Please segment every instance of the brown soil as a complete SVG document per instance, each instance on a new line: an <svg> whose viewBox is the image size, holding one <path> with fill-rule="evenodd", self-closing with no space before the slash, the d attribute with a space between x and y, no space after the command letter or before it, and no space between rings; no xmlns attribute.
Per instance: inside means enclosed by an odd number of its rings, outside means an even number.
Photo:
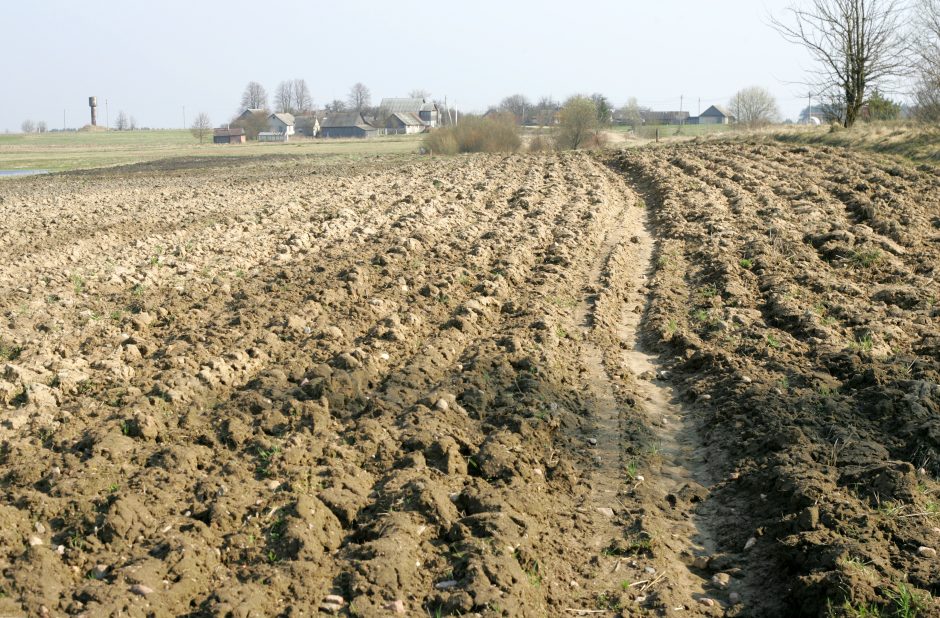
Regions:
<svg viewBox="0 0 940 618"><path fill-rule="evenodd" d="M834 151L737 144L634 151L605 162L588 155L482 156L335 166L275 158L195 167L178 162L9 181L0 186L0 311L0 492L0 615L169 616L455 615L554 616L588 615L787 616L841 614L863 606L897 607L891 596L909 590L931 616L928 593L939 593L935 549L940 543L937 473L940 337L935 276L940 254L939 183L933 174Z"/></svg>

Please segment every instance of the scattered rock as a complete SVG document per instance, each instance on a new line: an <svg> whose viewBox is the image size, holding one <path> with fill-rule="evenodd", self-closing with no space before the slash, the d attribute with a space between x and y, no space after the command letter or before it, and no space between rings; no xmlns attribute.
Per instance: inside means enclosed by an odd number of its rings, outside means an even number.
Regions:
<svg viewBox="0 0 940 618"><path fill-rule="evenodd" d="M447 580L443 581L435 583L435 588L439 590L448 590L453 588L457 586L458 582L455 580Z"/></svg>
<svg viewBox="0 0 940 618"><path fill-rule="evenodd" d="M399 599L392 602L388 603L384 606L384 609L391 611L396 614L404 614L406 611L405 605L403 601Z"/></svg>
<svg viewBox="0 0 940 618"><path fill-rule="evenodd" d="M750 537L745 544L744 549L745 551L749 550L755 546L758 540L754 537Z"/></svg>
<svg viewBox="0 0 940 618"><path fill-rule="evenodd" d="M31 547L42 546L44 541L37 536L33 535L28 538L28 543Z"/></svg>
<svg viewBox="0 0 940 618"><path fill-rule="evenodd" d="M600 507L596 508L597 512L609 518L613 518L615 515L614 509L607 507Z"/></svg>
<svg viewBox="0 0 940 618"><path fill-rule="evenodd" d="M922 557L929 558L933 558L937 556L937 550L930 547L922 546L917 549L917 554Z"/></svg>
<svg viewBox="0 0 940 618"><path fill-rule="evenodd" d="M139 596L146 596L153 593L154 591L153 589L143 584L135 584L130 587L130 592Z"/></svg>
<svg viewBox="0 0 940 618"><path fill-rule="evenodd" d="M729 574L721 572L723 573L717 573L713 576L711 580L714 585L722 589L725 589L729 587L731 581L731 577Z"/></svg>
<svg viewBox="0 0 940 618"><path fill-rule="evenodd" d="M740 594L736 592L731 592L728 597L731 604L737 604L740 602L741 598Z"/></svg>
<svg viewBox="0 0 940 618"><path fill-rule="evenodd" d="M713 599L706 597L702 597L698 599L698 603L707 607L711 607L715 606L715 602Z"/></svg>
<svg viewBox="0 0 940 618"><path fill-rule="evenodd" d="M593 438L590 438L586 441L592 446L596 446L597 444L597 439Z"/></svg>

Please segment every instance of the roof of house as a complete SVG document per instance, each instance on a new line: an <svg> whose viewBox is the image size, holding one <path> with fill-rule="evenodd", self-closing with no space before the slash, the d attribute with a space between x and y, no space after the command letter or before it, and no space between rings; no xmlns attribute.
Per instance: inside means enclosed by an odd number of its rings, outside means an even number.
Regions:
<svg viewBox="0 0 940 618"><path fill-rule="evenodd" d="M433 111L437 107L435 103L426 101L425 99L417 98L384 98L381 102L379 107L390 114L402 112L412 112L417 113L423 111Z"/></svg>
<svg viewBox="0 0 940 618"><path fill-rule="evenodd" d="M425 124L415 112L397 112L392 114L392 116L398 119L404 126L424 126Z"/></svg>
<svg viewBox="0 0 940 618"><path fill-rule="evenodd" d="M360 112L353 111L351 112L338 112L328 115L321 123L321 129L333 128L358 127L367 130L371 130L375 128L364 120Z"/></svg>
<svg viewBox="0 0 940 618"><path fill-rule="evenodd" d="M219 136L236 136L245 135L245 130L242 128L216 128L214 131L214 135Z"/></svg>
<svg viewBox="0 0 940 618"><path fill-rule="evenodd" d="M269 117L279 119L283 123L288 126L294 125L295 121L294 116L289 113L274 113Z"/></svg>
<svg viewBox="0 0 940 618"><path fill-rule="evenodd" d="M733 114L730 113L728 109L723 106L717 105L712 105L700 115L705 116L714 116L733 117ZM718 113L709 113L713 110Z"/></svg>
<svg viewBox="0 0 940 618"><path fill-rule="evenodd" d="M260 113L265 113L266 110L259 108L246 108L239 117L244 117Z"/></svg>

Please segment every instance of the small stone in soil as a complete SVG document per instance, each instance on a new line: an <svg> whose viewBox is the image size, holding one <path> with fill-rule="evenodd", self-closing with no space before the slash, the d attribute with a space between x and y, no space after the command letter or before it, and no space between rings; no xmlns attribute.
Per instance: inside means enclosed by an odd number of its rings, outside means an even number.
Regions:
<svg viewBox="0 0 940 618"><path fill-rule="evenodd" d="M926 546L922 546L917 549L917 554L922 557L932 558L937 556L937 551L934 549Z"/></svg>
<svg viewBox="0 0 940 618"><path fill-rule="evenodd" d="M403 601L399 599L392 602L388 603L384 606L385 609L397 614L404 614L406 610L405 611L405 606Z"/></svg>
<svg viewBox="0 0 940 618"><path fill-rule="evenodd" d="M31 547L39 546L43 545L43 541L37 536L34 535L29 537L28 542Z"/></svg>
<svg viewBox="0 0 940 618"><path fill-rule="evenodd" d="M705 597L703 597L698 599L698 602L702 605L706 606L707 607L712 607L715 605L715 601L713 599Z"/></svg>
<svg viewBox="0 0 940 618"><path fill-rule="evenodd" d="M134 584L130 589L131 593L141 596L145 596L150 594L154 592L152 588L142 584Z"/></svg>
<svg viewBox="0 0 940 618"><path fill-rule="evenodd" d="M758 540L754 537L750 537L744 546L744 550L749 550L756 545L757 541Z"/></svg>
<svg viewBox="0 0 940 618"><path fill-rule="evenodd" d="M324 597L324 603L336 604L343 605L345 603L343 596L331 594Z"/></svg>
<svg viewBox="0 0 940 618"><path fill-rule="evenodd" d="M726 573L716 573L712 578L712 583L718 587L722 589L726 589L730 585L731 579L730 575Z"/></svg>
<svg viewBox="0 0 940 618"><path fill-rule="evenodd" d="M455 580L445 580L435 584L435 588L439 590L446 590L451 589L457 586L458 582Z"/></svg>
<svg viewBox="0 0 940 618"><path fill-rule="evenodd" d="M590 445L595 446L596 446L597 442L598 441L594 438L589 438L587 441Z"/></svg>
<svg viewBox="0 0 940 618"><path fill-rule="evenodd" d="M606 507L597 508L597 512L609 518L613 518L615 514L612 508Z"/></svg>
<svg viewBox="0 0 940 618"><path fill-rule="evenodd" d="M731 592L729 595L729 600L732 604L736 604L740 602L741 598L739 593L735 592Z"/></svg>
<svg viewBox="0 0 940 618"><path fill-rule="evenodd" d="M644 568L644 572L651 575L656 573L656 569L654 567L648 566Z"/></svg>

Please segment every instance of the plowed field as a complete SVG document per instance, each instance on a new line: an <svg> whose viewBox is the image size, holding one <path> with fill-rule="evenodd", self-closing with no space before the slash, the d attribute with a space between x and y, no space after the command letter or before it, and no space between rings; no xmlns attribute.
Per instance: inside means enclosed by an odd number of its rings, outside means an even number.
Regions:
<svg viewBox="0 0 940 618"><path fill-rule="evenodd" d="M935 173L843 151L741 144L643 149L605 157L577 154L466 157L328 165L293 159L159 163L0 182L0 494L0 616L500 616L646 615L729 616L851 615L874 607L891 616L905 601L925 616L938 613L929 594L940 594L940 285L940 182Z"/></svg>

